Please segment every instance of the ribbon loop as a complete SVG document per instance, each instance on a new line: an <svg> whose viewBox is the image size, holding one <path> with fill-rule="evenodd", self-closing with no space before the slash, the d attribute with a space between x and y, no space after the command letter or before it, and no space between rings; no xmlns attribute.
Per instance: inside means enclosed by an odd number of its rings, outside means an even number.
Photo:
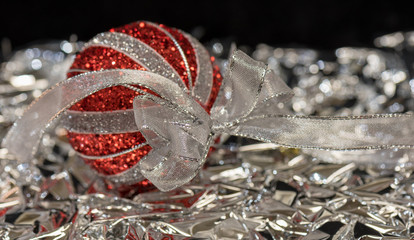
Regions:
<svg viewBox="0 0 414 240"><path fill-rule="evenodd" d="M242 52L236 50L229 60L228 68L224 76L224 80L216 101L211 111L211 117L215 120L223 123L226 122L231 122L237 119L239 119L248 115L253 111L259 95L258 89L261 89L264 79L266 71L266 66L264 63L256 61L252 59Z"/></svg>
<svg viewBox="0 0 414 240"><path fill-rule="evenodd" d="M230 58L222 87L217 100L211 112L211 117L215 123L215 129L222 129L219 131L227 131L243 119L259 115L270 113L282 113L283 110L279 108L277 103L283 102L289 99L293 94L292 90L263 63L254 60L244 53L237 49Z"/></svg>
<svg viewBox="0 0 414 240"><path fill-rule="evenodd" d="M138 163L142 174L161 190L166 191L173 189L186 183L194 177L204 162L210 144L211 136L210 130L211 124L209 116L200 105L185 93L177 89L169 89L177 94L168 94L169 97L162 96L158 97L150 94L138 96L134 99L135 119L137 125L147 142L153 149Z"/></svg>

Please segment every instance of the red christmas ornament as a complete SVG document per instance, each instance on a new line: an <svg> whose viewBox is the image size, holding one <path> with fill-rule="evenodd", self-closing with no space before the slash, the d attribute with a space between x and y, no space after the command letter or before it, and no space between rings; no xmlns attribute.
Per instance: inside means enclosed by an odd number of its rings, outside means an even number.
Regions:
<svg viewBox="0 0 414 240"><path fill-rule="evenodd" d="M160 56L173 68L188 88L194 88L198 86L197 81L211 81L211 88L204 91L210 91L206 100L198 102L204 109L209 112L217 96L222 81L222 77L212 57L206 61L199 58L200 53L196 51L204 51L204 57L206 51L197 41L181 31L176 29L148 22L136 22L117 28L111 29L107 35L123 34L136 39L152 49L152 54ZM113 175L126 171L138 163L141 158L152 150L149 145L130 151L146 141L140 132L131 132L111 134L101 134L68 132L69 141L73 148L84 156L85 163L102 175ZM109 44L95 44L92 39L76 57L67 76L72 77L78 74L89 71L98 71L108 69L134 69L144 71L148 71L141 63L129 55L127 51L115 48ZM101 112L132 109L134 97L141 94L122 85L101 90L85 98L72 106L69 110L85 112ZM208 71L210 78L199 78ZM141 56L137 56L139 61ZM95 157L103 157L98 159Z"/></svg>

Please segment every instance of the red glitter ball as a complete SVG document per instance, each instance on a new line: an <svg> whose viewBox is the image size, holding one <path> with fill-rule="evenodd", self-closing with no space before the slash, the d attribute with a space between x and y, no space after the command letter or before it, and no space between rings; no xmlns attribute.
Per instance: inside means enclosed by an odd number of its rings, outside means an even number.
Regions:
<svg viewBox="0 0 414 240"><path fill-rule="evenodd" d="M68 132L69 141L76 151L87 156L102 156L102 159L84 159L85 163L89 165L99 173L105 175L111 175L120 173L130 168L138 163L140 159L150 151L151 147L147 145L132 151L127 151L136 146L145 143L145 139L140 132L111 134L87 134ZM188 88L189 82L188 72L190 72L193 87L197 78L198 69L195 51L189 40L181 31L161 25L156 25L145 22L136 22L117 28L112 28L110 32L124 33L137 39L151 47L169 63L177 72ZM86 71L98 71L108 69L134 69L144 71L147 70L125 54L109 47L96 46L92 44L77 55L68 74L68 78ZM110 111L130 109L133 107L133 99L140 93L122 86L117 86L101 90L85 98L72 106L69 110L76 111ZM212 57L211 62L213 66L213 86L207 104L203 107L209 112L217 96L222 81L222 77ZM104 156L124 152L128 152L117 156L105 158ZM187 62L187 66L176 44L181 48ZM142 90L150 92L149 90L141 88Z"/></svg>

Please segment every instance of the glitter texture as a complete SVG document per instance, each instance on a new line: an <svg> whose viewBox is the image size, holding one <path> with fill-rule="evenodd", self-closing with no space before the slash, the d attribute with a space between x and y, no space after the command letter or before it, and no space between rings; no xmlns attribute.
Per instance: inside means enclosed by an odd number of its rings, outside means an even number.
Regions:
<svg viewBox="0 0 414 240"><path fill-rule="evenodd" d="M117 28L113 28L109 32L98 35L86 45L85 49L78 54L67 76L72 77L86 71L98 71L108 69L132 69L155 72L159 70L155 64L159 67L161 63L154 60L159 56L165 59L165 63L171 65L187 87L189 87L189 72L191 76L193 87L198 79L198 74L202 75L197 64L207 64L198 62L193 45L181 31L164 26L145 22L136 22ZM69 142L77 152L89 156L105 156L122 152L146 142L140 132L99 134L68 132ZM101 90L83 99L71 107L71 111L92 112L100 112L133 109L133 100L139 93L124 86L117 86ZM132 167L151 150L151 146L145 146L113 158L91 159L84 159L85 163L89 165L99 173L105 175L111 175L118 174ZM208 63L213 65L213 79L211 92L205 104L199 103L209 112L217 96L222 80L218 67L214 65L214 58ZM151 58L151 52L141 47L136 51L130 49L135 46L133 41L127 41L120 35L115 35L115 33L128 35L138 40L152 49L154 54ZM162 66L163 71L171 71ZM140 88L141 90L148 91L147 89ZM182 55L179 48L182 50Z"/></svg>
<svg viewBox="0 0 414 240"><path fill-rule="evenodd" d="M104 159L92 160L85 159L85 162L98 172L105 175L111 175L119 173L124 171L135 165L137 162L151 150L150 146L146 145L146 146L140 148L123 155L117 157Z"/></svg>
<svg viewBox="0 0 414 240"><path fill-rule="evenodd" d="M193 82L192 84L194 85L197 75L197 64L195 56L195 52L194 49L191 44L188 40L179 30L175 29L169 28L162 24L159 25L159 26L169 32L180 44L181 48L182 48L188 62Z"/></svg>
<svg viewBox="0 0 414 240"><path fill-rule="evenodd" d="M205 107L206 111L210 113L210 111L218 95L222 82L223 78L220 72L220 70L218 66L214 63L214 57L211 58L211 59L213 66L213 84L208 102L207 106Z"/></svg>
<svg viewBox="0 0 414 240"><path fill-rule="evenodd" d="M71 69L82 69L92 71L97 71L105 69L127 69L146 70L142 67L140 65L124 54L117 51L113 49L104 47L93 46L88 48L87 48L77 55L74 62L71 67Z"/></svg>
<svg viewBox="0 0 414 240"><path fill-rule="evenodd" d="M127 56L112 49L101 47L90 47L78 54L71 68L72 69L80 69L92 71L97 71L105 69L127 69L146 70L144 68ZM83 99L70 108L70 110L81 111L109 111L127 109L132 108L132 101L134 97L138 95L138 93L132 90L122 86L117 86L102 90ZM68 77L74 76L77 72L68 73ZM111 99L107 97L111 95Z"/></svg>
<svg viewBox="0 0 414 240"><path fill-rule="evenodd" d="M140 133L110 134L84 134L68 132L68 139L74 149L82 154L94 156L107 155L123 151L145 142L145 140ZM146 70L127 56L113 49L101 47L90 47L78 54L71 68L72 69L81 69L93 71L97 71L105 69L127 69ZM133 99L140 93L122 86L117 86L101 90L83 99L71 107L70 110L81 111L107 111L131 109L133 104ZM119 173L136 164L142 156L146 155L149 149L141 153L142 147L132 152L114 158L93 160L86 160L84 161L99 173L107 175ZM74 72L68 74L68 78L74 76Z"/></svg>
<svg viewBox="0 0 414 240"><path fill-rule="evenodd" d="M113 154L119 152L124 151L141 143L146 141L140 132L127 133L115 134L84 134L69 132L68 136L71 141L72 147L78 152L90 156L97 156Z"/></svg>
<svg viewBox="0 0 414 240"><path fill-rule="evenodd" d="M109 30L112 32L119 32L127 34L136 38L147 44L167 60L179 74L188 88L189 81L187 71L183 59L180 54L172 39L170 38L164 33L155 27L143 22L136 22L124 26L120 28L116 28ZM176 39L180 44L181 47L186 55L192 74L192 78L195 79L196 77L196 71L197 67L196 63L195 56L190 50L185 48L189 47L193 50L187 39L183 45L184 36L176 31L170 33L173 35L179 35L180 39ZM168 31L166 27L162 27ZM192 72L191 69L195 69Z"/></svg>

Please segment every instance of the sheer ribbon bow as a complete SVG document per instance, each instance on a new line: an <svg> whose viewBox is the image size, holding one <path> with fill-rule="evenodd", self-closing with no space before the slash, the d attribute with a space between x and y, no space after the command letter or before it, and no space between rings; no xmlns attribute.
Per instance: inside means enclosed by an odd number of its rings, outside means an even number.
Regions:
<svg viewBox="0 0 414 240"><path fill-rule="evenodd" d="M135 98L133 110L111 115L135 120L134 126L120 124L115 128L121 131L129 131L135 128L141 132L152 149L138 164L139 172L161 190L168 191L186 183L194 177L205 161L210 146L215 135L222 133L251 138L287 147L329 150L357 150L372 149L413 148L414 130L414 122L411 114L394 114L342 117L314 117L290 115L283 105L293 94L291 89L263 63L253 60L241 51L235 51L230 58L228 66L219 95L209 115L197 102L189 91L180 87L171 80L150 72L134 70L107 70L82 74L66 80L46 91L34 102L29 107L21 118L15 122L3 141L3 145L21 161L31 161L37 150L40 139L46 128L72 105L81 99L104 88L117 85L138 85L151 90L156 94L144 93ZM89 123L88 128L94 129L93 123Z"/></svg>

